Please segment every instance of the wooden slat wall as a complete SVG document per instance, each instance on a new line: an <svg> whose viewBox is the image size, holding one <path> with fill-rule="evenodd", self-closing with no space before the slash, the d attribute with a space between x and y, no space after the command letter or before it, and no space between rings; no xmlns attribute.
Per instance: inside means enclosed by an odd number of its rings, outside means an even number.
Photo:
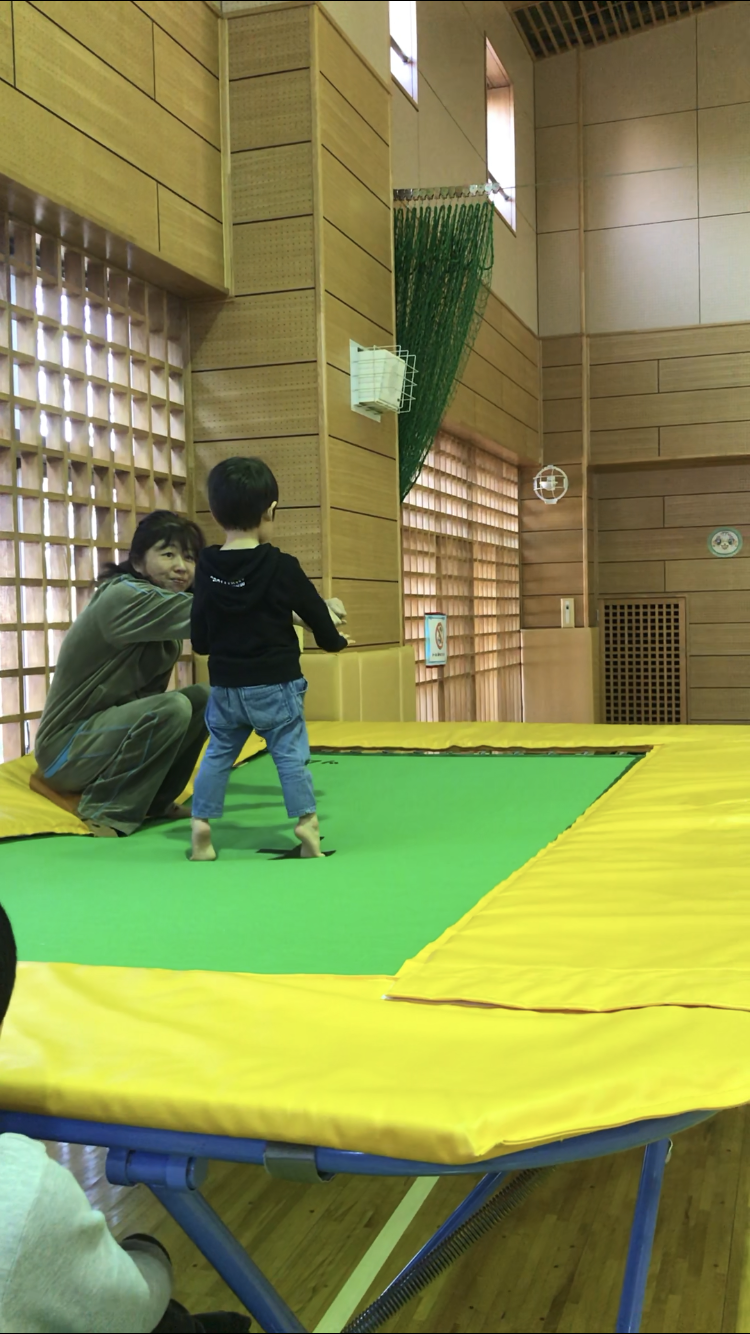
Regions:
<svg viewBox="0 0 750 1334"><path fill-rule="evenodd" d="M443 423L444 430L457 436L470 438L487 450L499 450L525 461L541 462L539 340L495 295L490 293L481 326L460 382Z"/></svg>
<svg viewBox="0 0 750 1334"><path fill-rule="evenodd" d="M390 90L365 63L318 7L313 12L317 69L314 84L315 112L319 135L316 160L316 187L320 203L319 270L321 348L325 379L321 456L326 590L346 603L353 638L360 647L403 643L397 440L397 417L385 413L379 424L350 410L350 339L370 346L395 344L392 201L390 153Z"/></svg>
<svg viewBox="0 0 750 1334"><path fill-rule="evenodd" d="M0 115L4 128L0 149L0 176L17 183L29 194L92 222L208 286L224 288L219 73L219 14L203 0L176 0L163 4L56 0L52 3L15 1L0 6Z"/></svg>
<svg viewBox="0 0 750 1334"><path fill-rule="evenodd" d="M584 558L583 525L584 521L582 447L582 342L580 336L544 339L541 343L542 379L543 458L545 464L556 464L564 469L569 479L568 494L556 505L545 505L535 496L532 483L536 468L522 469L519 507L522 562L522 625L524 629L559 628L561 623L560 598L574 596L576 626L584 626Z"/></svg>
<svg viewBox="0 0 750 1334"><path fill-rule="evenodd" d="M207 533L215 536L204 487L209 470L220 460L235 455L257 454L267 460L279 480L281 500L277 522L279 545L297 556L311 579L324 579L319 440L321 401L319 388L314 203L311 74L311 10L303 6L273 13L239 15L229 20L229 87L231 123L232 220L235 290L231 300L190 305L191 355L195 462L194 503L197 517Z"/></svg>
<svg viewBox="0 0 750 1334"><path fill-rule="evenodd" d="M688 611L688 655L689 721L693 723L750 723L750 554L750 462L746 460L701 466L695 465L603 472L596 476L598 569L599 592L603 596L676 593L686 596ZM740 528L746 545L738 556L726 560L711 556L706 543L713 529L724 525Z"/></svg>
<svg viewBox="0 0 750 1334"><path fill-rule="evenodd" d="M750 455L750 323L720 326L708 326L639 333L601 335L591 339L591 457L592 465L634 464L656 460L707 460Z"/></svg>

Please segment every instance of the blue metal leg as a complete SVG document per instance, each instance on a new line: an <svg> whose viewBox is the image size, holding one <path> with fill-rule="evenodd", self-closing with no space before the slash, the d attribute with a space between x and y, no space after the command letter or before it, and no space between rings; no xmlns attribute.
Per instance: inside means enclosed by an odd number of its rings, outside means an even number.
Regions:
<svg viewBox="0 0 750 1334"><path fill-rule="evenodd" d="M641 1319L664 1172L671 1148L671 1140L664 1139L646 1146L630 1237L629 1248L615 1334L639 1334Z"/></svg>
<svg viewBox="0 0 750 1334"><path fill-rule="evenodd" d="M151 1185L150 1189L193 1242L267 1334L306 1334L304 1327L202 1196L197 1191L183 1192Z"/></svg>

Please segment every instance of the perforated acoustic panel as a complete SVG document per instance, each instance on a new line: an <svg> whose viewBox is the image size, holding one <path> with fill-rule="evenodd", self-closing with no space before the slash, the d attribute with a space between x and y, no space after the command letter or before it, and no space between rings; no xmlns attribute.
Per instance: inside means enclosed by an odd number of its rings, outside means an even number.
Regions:
<svg viewBox="0 0 750 1334"><path fill-rule="evenodd" d="M686 699L685 599L664 597L649 599L601 600L599 617L604 713L605 723L674 725L687 722Z"/></svg>
<svg viewBox="0 0 750 1334"><path fill-rule="evenodd" d="M625 37L660 27L667 23L727 4L730 0L506 0L506 4L532 56L541 59L575 49L591 48Z"/></svg>

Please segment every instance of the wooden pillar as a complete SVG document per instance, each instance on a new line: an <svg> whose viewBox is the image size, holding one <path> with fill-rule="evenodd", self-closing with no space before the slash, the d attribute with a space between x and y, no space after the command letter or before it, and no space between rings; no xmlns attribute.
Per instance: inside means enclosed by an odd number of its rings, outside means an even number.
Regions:
<svg viewBox="0 0 750 1334"><path fill-rule="evenodd" d="M195 510L209 532L205 479L215 462L239 453L264 457L279 479L278 545L296 555L325 595L343 598L357 649L335 660L306 655L311 717L398 718L410 714L413 666L403 644L396 416L387 413L379 423L350 410L350 339L367 346L395 344L389 88L350 44L317 3L304 2L245 13L227 19L234 291L230 300L192 305L191 352L195 463Z"/></svg>

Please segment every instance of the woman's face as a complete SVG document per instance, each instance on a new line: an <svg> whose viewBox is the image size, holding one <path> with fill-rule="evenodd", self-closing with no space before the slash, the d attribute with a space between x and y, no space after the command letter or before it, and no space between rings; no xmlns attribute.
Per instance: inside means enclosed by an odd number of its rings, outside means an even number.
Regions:
<svg viewBox="0 0 750 1334"><path fill-rule="evenodd" d="M171 592L184 592L191 588L194 580L196 562L194 557L187 555L178 545L162 542L148 549L142 561L134 561L135 568L157 586Z"/></svg>

